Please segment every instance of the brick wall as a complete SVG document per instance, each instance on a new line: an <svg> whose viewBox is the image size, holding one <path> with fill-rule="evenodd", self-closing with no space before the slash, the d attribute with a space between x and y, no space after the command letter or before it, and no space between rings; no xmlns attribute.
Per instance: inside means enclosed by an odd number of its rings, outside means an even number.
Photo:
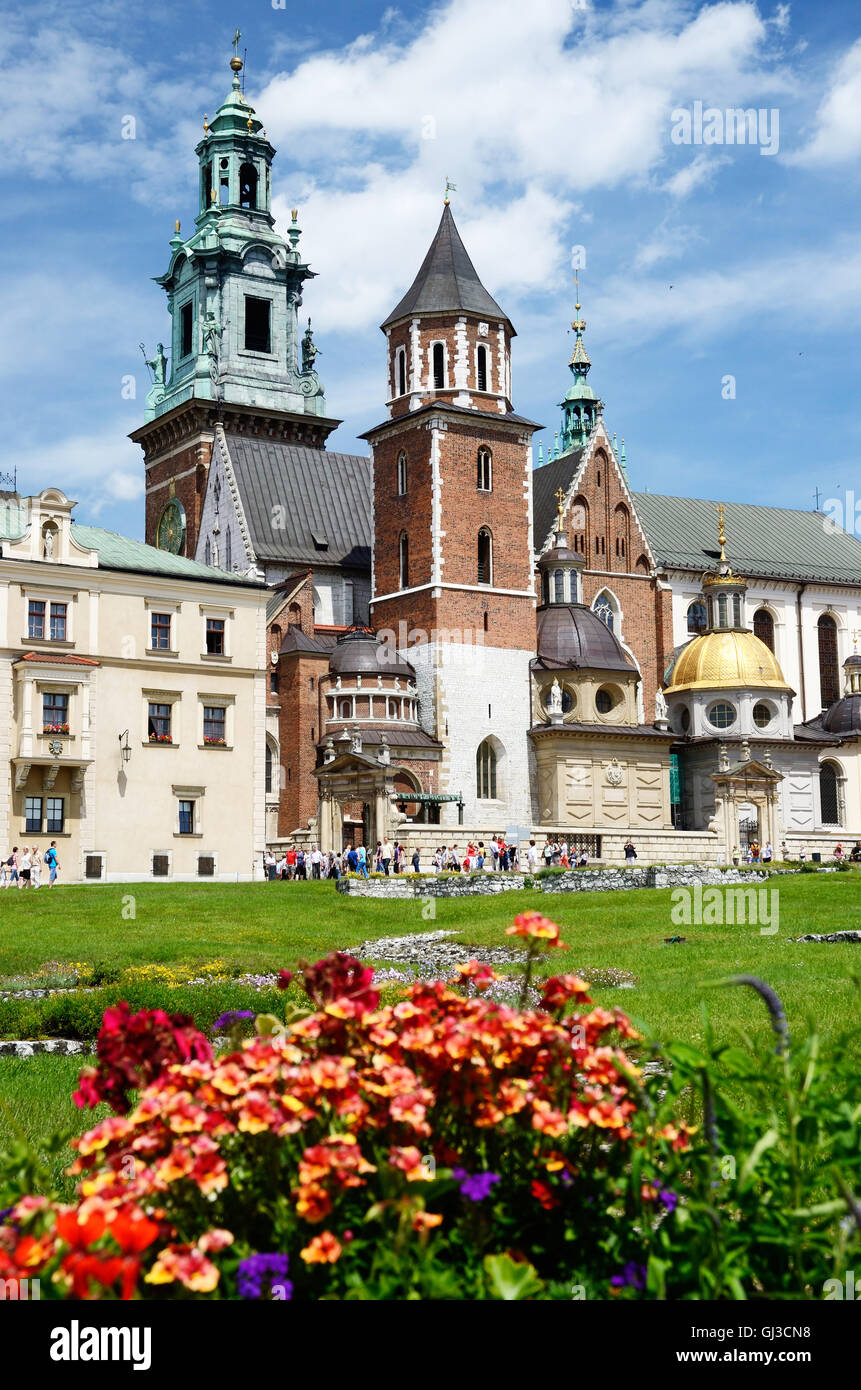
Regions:
<svg viewBox="0 0 861 1390"><path fill-rule="evenodd" d="M278 835L288 835L317 815L317 784L313 774L317 759L316 743L321 733L321 713L319 699L319 681L328 672L328 656L303 653L282 654L279 664L279 743L283 770L278 825Z"/></svg>
<svg viewBox="0 0 861 1390"><path fill-rule="evenodd" d="M200 434L183 444L145 456L146 465L145 541L155 546L158 520L171 495L170 484L174 483L175 494L184 508L186 516L186 535L183 555L194 556L199 531L213 442L213 434Z"/></svg>

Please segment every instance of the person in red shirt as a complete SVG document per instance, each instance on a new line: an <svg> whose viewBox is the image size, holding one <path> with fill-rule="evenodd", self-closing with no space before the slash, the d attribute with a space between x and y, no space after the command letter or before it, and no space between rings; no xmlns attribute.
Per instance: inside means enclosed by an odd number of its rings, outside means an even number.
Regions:
<svg viewBox="0 0 861 1390"><path fill-rule="evenodd" d="M287 865L287 877L292 880L295 876L297 856L296 850L291 846L287 851L285 856Z"/></svg>

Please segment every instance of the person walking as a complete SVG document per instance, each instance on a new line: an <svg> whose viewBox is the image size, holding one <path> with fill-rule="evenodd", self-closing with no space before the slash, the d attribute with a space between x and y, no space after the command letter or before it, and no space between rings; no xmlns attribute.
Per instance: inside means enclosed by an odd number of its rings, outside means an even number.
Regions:
<svg viewBox="0 0 861 1390"><path fill-rule="evenodd" d="M364 844L360 844L357 849L358 865L359 871L365 879L369 878L367 864L367 852Z"/></svg>
<svg viewBox="0 0 861 1390"><path fill-rule="evenodd" d="M49 888L56 886L59 869L59 863L56 844L56 841L52 841L44 856L44 863L49 871Z"/></svg>
<svg viewBox="0 0 861 1390"><path fill-rule="evenodd" d="M773 856L773 849L771 843L767 841L762 853L762 863L771 863Z"/></svg>
<svg viewBox="0 0 861 1390"><path fill-rule="evenodd" d="M391 864L393 853L393 848L387 836L381 845L380 857L384 874L389 877Z"/></svg>
<svg viewBox="0 0 861 1390"><path fill-rule="evenodd" d="M31 871L31 886L37 890L40 885L40 880L42 864L42 857L37 845L31 850L31 858L32 862Z"/></svg>
<svg viewBox="0 0 861 1390"><path fill-rule="evenodd" d="M312 878L319 881L321 877L322 853L317 845L313 843L311 851Z"/></svg>
<svg viewBox="0 0 861 1390"><path fill-rule="evenodd" d="M19 888L31 888L31 866L32 864L30 850L25 846L22 850L19 860Z"/></svg>
<svg viewBox="0 0 861 1390"><path fill-rule="evenodd" d="M415 846L412 855L412 869L415 874L420 874L420 848Z"/></svg>

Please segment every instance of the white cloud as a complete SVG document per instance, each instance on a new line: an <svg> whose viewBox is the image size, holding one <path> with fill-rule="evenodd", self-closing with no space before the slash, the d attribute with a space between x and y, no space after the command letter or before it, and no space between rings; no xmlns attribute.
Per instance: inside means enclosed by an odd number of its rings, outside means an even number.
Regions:
<svg viewBox="0 0 861 1390"><path fill-rule="evenodd" d="M109 422L97 433L71 435L53 443L16 450L10 461L16 466L19 490L31 494L54 485L85 505L87 513L95 517L108 503L138 500L144 493L143 457L139 447L125 438L130 423L124 416Z"/></svg>
<svg viewBox="0 0 861 1390"><path fill-rule="evenodd" d="M695 156L693 160L670 177L663 185L663 189L676 199L680 200L687 197L696 189L712 182L718 168L730 162L729 156L725 155L718 156L711 152L703 151Z"/></svg>
<svg viewBox="0 0 861 1390"><path fill-rule="evenodd" d="M834 70L829 89L818 110L814 132L807 144L798 154L789 157L787 162L811 165L835 165L857 159L861 151L861 38L842 58Z"/></svg>

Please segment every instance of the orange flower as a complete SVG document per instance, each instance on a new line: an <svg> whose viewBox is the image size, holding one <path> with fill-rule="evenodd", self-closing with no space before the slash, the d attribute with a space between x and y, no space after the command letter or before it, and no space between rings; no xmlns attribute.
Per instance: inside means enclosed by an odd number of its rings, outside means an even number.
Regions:
<svg viewBox="0 0 861 1390"><path fill-rule="evenodd" d="M429 1165L422 1164L422 1156L418 1148L414 1146L406 1147L395 1147L390 1148L389 1155L389 1161L391 1165L401 1170L405 1174L407 1181L432 1181L432 1175Z"/></svg>
<svg viewBox="0 0 861 1390"><path fill-rule="evenodd" d="M423 1232L428 1231L440 1225L443 1219L442 1215L420 1211L414 1215L412 1223L412 1229L417 1232Z"/></svg>
<svg viewBox="0 0 861 1390"><path fill-rule="evenodd" d="M342 1245L330 1231L325 1231L313 1237L307 1246L300 1251L300 1256L307 1264L326 1263L336 1263L342 1252Z"/></svg>
<svg viewBox="0 0 861 1390"><path fill-rule="evenodd" d="M557 924L536 911L532 910L519 914L515 917L513 926L506 928L506 935L516 935L542 941L546 941L549 946L564 947L564 943L559 938L559 929Z"/></svg>
<svg viewBox="0 0 861 1390"><path fill-rule="evenodd" d="M178 1282L193 1292L213 1292L219 1281L219 1270L207 1257L198 1245L169 1245L159 1253L156 1262L145 1277L145 1282L157 1285Z"/></svg>

